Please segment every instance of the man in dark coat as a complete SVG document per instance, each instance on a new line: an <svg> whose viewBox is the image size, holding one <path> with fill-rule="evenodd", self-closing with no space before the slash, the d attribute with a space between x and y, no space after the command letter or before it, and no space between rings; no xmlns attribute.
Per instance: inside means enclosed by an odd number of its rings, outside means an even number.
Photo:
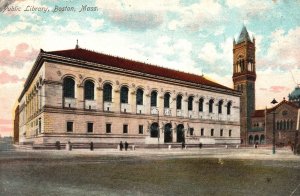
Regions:
<svg viewBox="0 0 300 196"><path fill-rule="evenodd" d="M121 140L119 146L120 144L120 150L121 152L123 148L123 144Z"/></svg>
<svg viewBox="0 0 300 196"><path fill-rule="evenodd" d="M125 150L126 152L128 148L128 144L126 140L125 142Z"/></svg>

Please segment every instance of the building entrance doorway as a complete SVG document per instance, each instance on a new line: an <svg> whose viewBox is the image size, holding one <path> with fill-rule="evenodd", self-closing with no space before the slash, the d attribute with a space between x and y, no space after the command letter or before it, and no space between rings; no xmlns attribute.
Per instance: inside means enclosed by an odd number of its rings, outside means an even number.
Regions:
<svg viewBox="0 0 300 196"><path fill-rule="evenodd" d="M169 123L165 125L164 130L164 141L165 143L169 143L172 142L172 125Z"/></svg>
<svg viewBox="0 0 300 196"><path fill-rule="evenodd" d="M176 129L177 133L177 138L176 142L180 143L185 142L184 131L184 126L181 124L180 123L177 127L177 131Z"/></svg>

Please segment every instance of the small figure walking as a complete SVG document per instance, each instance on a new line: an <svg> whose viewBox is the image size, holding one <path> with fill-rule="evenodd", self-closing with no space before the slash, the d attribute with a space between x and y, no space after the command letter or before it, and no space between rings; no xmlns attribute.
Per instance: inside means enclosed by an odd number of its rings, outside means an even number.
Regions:
<svg viewBox="0 0 300 196"><path fill-rule="evenodd" d="M90 145L90 150L93 151L94 149L93 142L91 142Z"/></svg>
<svg viewBox="0 0 300 196"><path fill-rule="evenodd" d="M68 143L69 151L73 150L72 149L72 143L69 141Z"/></svg>
<svg viewBox="0 0 300 196"><path fill-rule="evenodd" d="M202 147L202 143L200 141L199 146L200 150Z"/></svg>
<svg viewBox="0 0 300 196"><path fill-rule="evenodd" d="M126 140L125 142L125 150L126 152L128 148L128 144Z"/></svg>
<svg viewBox="0 0 300 196"><path fill-rule="evenodd" d="M120 151L124 150L123 149L123 144L121 140L119 146L120 144Z"/></svg>
<svg viewBox="0 0 300 196"><path fill-rule="evenodd" d="M183 141L182 143L182 149L186 148L185 147L185 143Z"/></svg>

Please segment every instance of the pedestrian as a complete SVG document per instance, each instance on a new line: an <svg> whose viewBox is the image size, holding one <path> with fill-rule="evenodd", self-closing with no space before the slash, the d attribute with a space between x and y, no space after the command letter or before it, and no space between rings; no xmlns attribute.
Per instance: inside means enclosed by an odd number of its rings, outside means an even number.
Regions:
<svg viewBox="0 0 300 196"><path fill-rule="evenodd" d="M90 145L90 150L93 151L94 149L93 142L91 142Z"/></svg>
<svg viewBox="0 0 300 196"><path fill-rule="evenodd" d="M202 147L202 143L200 141L199 146L200 150Z"/></svg>
<svg viewBox="0 0 300 196"><path fill-rule="evenodd" d="M120 150L121 152L123 148L123 144L121 140L119 146L120 144Z"/></svg>
<svg viewBox="0 0 300 196"><path fill-rule="evenodd" d="M186 148L185 147L185 143L183 141L182 143L182 149Z"/></svg>
<svg viewBox="0 0 300 196"><path fill-rule="evenodd" d="M73 150L72 149L72 144L69 140L68 145L69 143L69 151Z"/></svg>
<svg viewBox="0 0 300 196"><path fill-rule="evenodd" d="M125 142L125 150L126 152L128 148L128 144L126 140Z"/></svg>

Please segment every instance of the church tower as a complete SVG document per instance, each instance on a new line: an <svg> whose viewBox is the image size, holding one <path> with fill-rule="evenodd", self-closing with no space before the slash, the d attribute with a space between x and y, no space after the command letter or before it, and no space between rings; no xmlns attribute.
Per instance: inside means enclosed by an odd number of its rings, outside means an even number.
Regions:
<svg viewBox="0 0 300 196"><path fill-rule="evenodd" d="M255 109L255 83L256 77L255 54L255 39L250 39L248 32L244 25L237 41L233 40L233 77L234 89L239 91L242 93L240 101L240 107L241 137L241 141L243 144L247 143L247 137L248 131L251 127L251 115Z"/></svg>

